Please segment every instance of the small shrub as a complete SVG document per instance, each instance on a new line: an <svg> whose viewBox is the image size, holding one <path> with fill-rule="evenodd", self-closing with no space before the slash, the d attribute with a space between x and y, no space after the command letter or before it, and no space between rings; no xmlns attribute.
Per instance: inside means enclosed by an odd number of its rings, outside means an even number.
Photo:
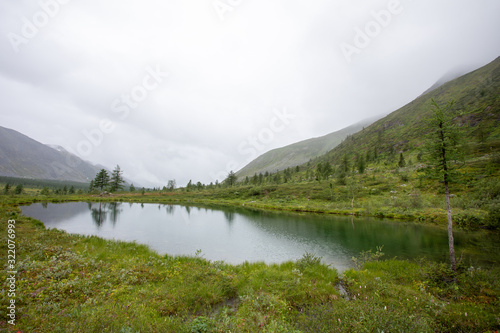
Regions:
<svg viewBox="0 0 500 333"><path fill-rule="evenodd" d="M453 219L454 219L455 224L460 228L468 230L473 230L477 229L482 225L484 224L482 218L472 213L460 213L455 215Z"/></svg>
<svg viewBox="0 0 500 333"><path fill-rule="evenodd" d="M401 181L406 182L410 181L409 180L409 178L408 174L404 173L402 173L401 175L400 173L400 177L399 175Z"/></svg>
<svg viewBox="0 0 500 333"><path fill-rule="evenodd" d="M353 257L352 260L354 264L357 269L361 269L366 262L378 261L384 254L382 251L383 247L383 244L382 246L378 246L376 247L376 251L374 254L370 248L370 250L361 252L359 257Z"/></svg>
<svg viewBox="0 0 500 333"><path fill-rule="evenodd" d="M424 280L424 284L431 288L436 294L444 298L450 297L454 293L456 285L457 277L459 268L455 271L451 270L450 265L446 263L441 263L429 262L425 261L422 261L423 265L421 265Z"/></svg>
<svg viewBox="0 0 500 333"><path fill-rule="evenodd" d="M193 333L206 333L213 332L213 331L215 327L213 320L209 318L202 316L195 318L191 323L190 328L190 332Z"/></svg>
<svg viewBox="0 0 500 333"><path fill-rule="evenodd" d="M488 210L488 214L485 222L485 226L490 229L500 229L500 203L491 204Z"/></svg>
<svg viewBox="0 0 500 333"><path fill-rule="evenodd" d="M305 269L305 268L321 264L321 257L315 256L315 255L308 252L306 252L303 256L302 258L297 260L297 266L301 269Z"/></svg>

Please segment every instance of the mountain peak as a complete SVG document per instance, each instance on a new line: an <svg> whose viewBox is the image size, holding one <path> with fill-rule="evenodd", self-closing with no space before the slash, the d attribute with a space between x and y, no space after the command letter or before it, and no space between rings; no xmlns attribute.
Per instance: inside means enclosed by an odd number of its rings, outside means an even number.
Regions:
<svg viewBox="0 0 500 333"><path fill-rule="evenodd" d="M63 180L81 182L88 182L93 179L99 170L99 168L89 163L70 153L62 147L57 145L45 145L21 133L11 129L0 126L0 176L56 180ZM67 162L71 159L71 163Z"/></svg>

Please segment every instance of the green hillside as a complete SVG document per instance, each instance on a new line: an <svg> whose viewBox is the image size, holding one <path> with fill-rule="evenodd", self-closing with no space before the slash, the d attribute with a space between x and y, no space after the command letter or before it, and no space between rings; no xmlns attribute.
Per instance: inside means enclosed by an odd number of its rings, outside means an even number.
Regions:
<svg viewBox="0 0 500 333"><path fill-rule="evenodd" d="M337 164L344 155L348 156L354 161L362 154L366 156L377 154L397 155L402 152L414 152L422 143L425 133L423 129L425 125L424 119L430 116L430 105L432 98L440 104L451 100L456 100L455 108L470 113L460 121L469 126L468 134L478 143L475 148L481 151L485 143L497 145L496 139L500 139L500 129L498 125L500 104L500 57L495 61L477 70L446 83L436 83L437 88L425 93L410 103L381 119L369 119L321 137L309 139L280 148L272 150L260 156L240 170L236 174L240 180L261 173L273 173L304 164L311 160L322 161Z"/></svg>
<svg viewBox="0 0 500 333"><path fill-rule="evenodd" d="M500 82L500 58L479 69L447 83L432 91L419 97L405 106L383 118L361 131L351 136L337 147L321 158L322 161L328 161L337 165L345 154L355 160L356 156L376 154L394 155L401 153L414 152L422 143L426 133L424 120L431 115L431 102L432 98L441 105L451 100L455 101L455 110L467 111L468 115L456 120L463 124L466 129L467 137L473 151L480 155L493 149L497 151L500 144Z"/></svg>
<svg viewBox="0 0 500 333"><path fill-rule="evenodd" d="M491 63L444 85L424 95L360 131L347 137L342 143L327 153L296 168L289 168L282 171L251 176L234 185L223 183L221 190L212 185L184 189L183 198L189 197L190 202L242 204L249 207L309 212L387 217L442 224L446 222L446 208L441 182L426 177L427 155L421 148L429 132L425 119L432 115L432 99L442 105L454 99L454 110L464 112L453 120L461 129L463 141L459 148L465 157L450 190L452 194L451 203L455 223L462 228L480 228L497 229L500 225L500 57Z"/></svg>
<svg viewBox="0 0 500 333"><path fill-rule="evenodd" d="M247 177L243 181L204 185L200 183L173 190L124 192L98 197L91 194L65 195L35 193L9 194L0 193L0 219L10 222L0 224L3 235L15 234L16 242L2 243L4 253L16 246L17 317L16 330L46 332L103 331L105 327L114 332L268 332L373 332L380 331L403 332L494 332L500 328L498 312L499 285L500 174L500 58L486 66L437 88L346 139L334 149L310 162L278 172ZM455 109L467 112L453 120L463 131L463 143L458 147L464 152L465 160L450 188L454 228L478 230L477 246L463 248L460 253L456 272L451 270L448 263L424 259L379 261L383 247L363 252L353 260L357 269L348 269L341 275L308 252L301 259L280 264L248 263L234 265L203 259L197 251L195 257L159 255L142 245L69 234L55 229L45 229L39 221L22 216L19 205L35 202L91 201L178 204L201 207L233 206L245 209L281 210L303 213L339 214L351 215L352 229L357 215L386 217L418 223L436 224L438 230L446 225L447 213L442 183L425 177L427 157L421 147L428 132L424 119L430 116L432 98L442 105L455 99ZM7 318L7 292L0 295L0 316ZM0 323L2 331L9 331L7 319ZM274 155L279 165L287 155ZM479 252L485 261L473 259ZM7 271L3 270L2 280L8 280Z"/></svg>
<svg viewBox="0 0 500 333"><path fill-rule="evenodd" d="M349 135L357 132L374 122L378 117L365 120L324 136L309 139L302 141L280 148L275 149L261 155L237 172L236 175L240 178L250 177L256 174L268 172L272 173L294 167L306 163L310 160L325 154L339 144Z"/></svg>

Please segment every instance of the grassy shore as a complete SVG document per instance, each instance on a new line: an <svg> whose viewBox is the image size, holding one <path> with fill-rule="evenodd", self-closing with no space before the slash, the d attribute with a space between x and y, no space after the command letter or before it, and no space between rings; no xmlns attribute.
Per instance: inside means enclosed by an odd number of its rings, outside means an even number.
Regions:
<svg viewBox="0 0 500 333"><path fill-rule="evenodd" d="M500 292L499 267L484 268L460 265L457 273L449 272L448 265L424 261L378 260L380 253L365 253L357 259L358 269L347 270L341 275L334 269L321 263L320 259L308 254L298 261L279 264L249 263L234 265L206 260L195 254L191 257L161 256L142 245L68 234L54 229L48 230L38 221L21 215L17 203L33 202L35 198L18 196L4 201L0 207L2 261L6 268L8 248L8 220L15 220L16 271L15 278L15 296L10 298L7 269L1 271L4 290L1 294L0 329L11 332L273 332L433 332L482 332L500 330L499 296ZM152 194L101 198L106 200L159 201ZM15 300L16 326L10 325L7 307L11 299ZM92 196L51 197L50 201L83 200L97 200ZM181 200L172 195L162 195L164 201ZM231 204L240 204L239 200L225 200Z"/></svg>

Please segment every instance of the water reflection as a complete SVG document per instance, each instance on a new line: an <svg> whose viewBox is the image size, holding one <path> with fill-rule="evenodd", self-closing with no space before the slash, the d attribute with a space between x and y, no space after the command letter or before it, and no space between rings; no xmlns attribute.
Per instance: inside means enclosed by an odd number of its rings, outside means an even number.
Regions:
<svg viewBox="0 0 500 333"><path fill-rule="evenodd" d="M95 224L98 228L102 226L102 225L105 221L107 217L107 213L102 207L103 204L99 203L97 208L92 208L91 206L91 216ZM104 206L106 205L105 203Z"/></svg>
<svg viewBox="0 0 500 333"><path fill-rule="evenodd" d="M224 215L226 219L226 220L230 225L233 222L235 217L234 212L228 211L224 211Z"/></svg>
<svg viewBox="0 0 500 333"><path fill-rule="evenodd" d="M111 203L109 204L110 206L109 210L110 212L110 217L113 224L114 225L116 224L118 220L118 216L122 211L123 210L119 207L123 204L119 203Z"/></svg>
<svg viewBox="0 0 500 333"><path fill-rule="evenodd" d="M298 259L306 252L321 256L325 262L343 270L351 264L351 257L382 245L387 257L412 258L424 256L436 260L447 260L447 235L445 230L421 225L377 219L316 215L306 215L265 212L235 207L217 210L197 207L176 205L105 203L67 203L63 204L35 204L21 208L24 214L41 220L48 227L56 227L69 232L137 242L147 244L160 253L176 255L192 255L200 248L206 258L212 260L223 260L233 263L240 263L246 260L253 261L279 262ZM455 232L457 254L462 252L498 263L498 242L480 233L476 234Z"/></svg>
<svg viewBox="0 0 500 333"><path fill-rule="evenodd" d="M165 205L165 207L167 214L168 214L172 215L174 212L175 206L173 205Z"/></svg>
<svg viewBox="0 0 500 333"><path fill-rule="evenodd" d="M109 215L109 220L114 227L119 220L119 216L122 211L120 207L123 203L99 203L95 204L89 203L88 207L91 212L90 214L93 221L95 225L99 228L105 223Z"/></svg>

